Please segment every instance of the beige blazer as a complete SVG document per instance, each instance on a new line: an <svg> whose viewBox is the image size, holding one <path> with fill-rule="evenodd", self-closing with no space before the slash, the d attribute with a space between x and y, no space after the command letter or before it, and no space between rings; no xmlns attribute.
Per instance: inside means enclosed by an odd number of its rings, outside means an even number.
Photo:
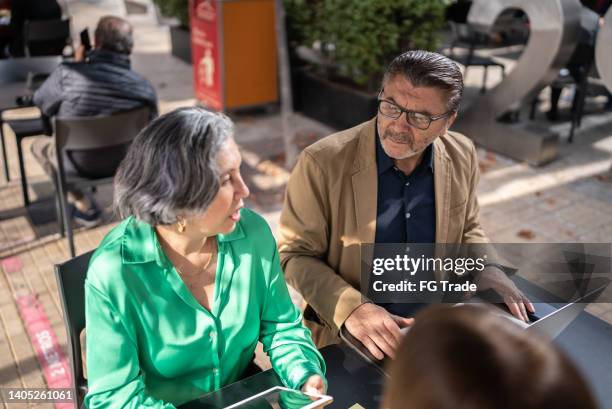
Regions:
<svg viewBox="0 0 612 409"><path fill-rule="evenodd" d="M360 291L360 243L373 243L375 239L377 207L377 175L375 141L376 118L355 127L329 136L303 150L289 180L280 221L279 249L281 262L288 282L301 293L308 305L304 313L305 321L313 332L313 337L319 347L336 341L338 330L354 309L363 303ZM479 222L479 208L476 195L479 173L478 163L474 145L467 137L455 132L449 132L434 141L434 171L436 222L436 243L488 242Z"/></svg>

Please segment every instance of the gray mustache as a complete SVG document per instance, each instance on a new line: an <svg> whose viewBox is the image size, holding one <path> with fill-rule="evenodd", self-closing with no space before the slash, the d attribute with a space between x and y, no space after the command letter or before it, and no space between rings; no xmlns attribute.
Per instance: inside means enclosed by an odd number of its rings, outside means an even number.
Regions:
<svg viewBox="0 0 612 409"><path fill-rule="evenodd" d="M404 136L400 134L388 131L383 134L383 139L389 139L396 143L410 145L412 144L412 138L409 136Z"/></svg>

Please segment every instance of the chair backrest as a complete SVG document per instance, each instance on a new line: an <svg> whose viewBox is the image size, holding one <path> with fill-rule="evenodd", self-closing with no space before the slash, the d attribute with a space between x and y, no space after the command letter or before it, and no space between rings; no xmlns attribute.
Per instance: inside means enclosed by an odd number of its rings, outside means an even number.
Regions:
<svg viewBox="0 0 612 409"><path fill-rule="evenodd" d="M73 381L75 389L75 395L77 398L77 408L80 408L82 400L87 390L87 383L84 377L82 358L82 350L80 342L80 334L85 327L85 291L84 287L88 267L93 251L90 251L69 260L61 264L55 265L55 274L63 310L64 323L66 328L69 346L69 352L73 376Z"/></svg>
<svg viewBox="0 0 612 409"><path fill-rule="evenodd" d="M71 43L70 24L70 19L58 19L56 20L27 20L24 24L24 40L26 51L26 55L31 56L56 55L62 55L64 48Z"/></svg>
<svg viewBox="0 0 612 409"><path fill-rule="evenodd" d="M131 141L149 121L150 111L148 107L141 107L136 109L108 116L100 117L68 118L57 118L55 121L55 131L56 145L58 149L69 150L82 150L95 149L120 145Z"/></svg>

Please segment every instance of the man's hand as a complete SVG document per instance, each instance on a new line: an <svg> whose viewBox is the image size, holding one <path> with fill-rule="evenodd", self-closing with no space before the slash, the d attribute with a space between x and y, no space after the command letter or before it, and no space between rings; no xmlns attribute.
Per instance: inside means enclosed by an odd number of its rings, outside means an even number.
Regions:
<svg viewBox="0 0 612 409"><path fill-rule="evenodd" d="M320 395L325 394L326 390L325 389L325 383L322 377L318 375L314 375L309 377L302 387L301 389L303 392L310 393L318 394Z"/></svg>
<svg viewBox="0 0 612 409"><path fill-rule="evenodd" d="M383 360L385 354L394 358L396 349L402 337L400 329L414 324L414 319L410 318L405 318L388 313L385 309L374 304L369 303L365 303L355 309L344 323L345 328L366 347L373 356L380 360Z"/></svg>
<svg viewBox="0 0 612 409"><path fill-rule="evenodd" d="M85 54L86 54L84 45L79 45L75 50L74 57L74 61L77 62L83 62L85 59Z"/></svg>
<svg viewBox="0 0 612 409"><path fill-rule="evenodd" d="M512 314L525 322L529 322L527 310L534 313L535 309L530 301L503 272L496 267L492 266L487 266L480 274L476 281L478 291L492 289L501 296Z"/></svg>

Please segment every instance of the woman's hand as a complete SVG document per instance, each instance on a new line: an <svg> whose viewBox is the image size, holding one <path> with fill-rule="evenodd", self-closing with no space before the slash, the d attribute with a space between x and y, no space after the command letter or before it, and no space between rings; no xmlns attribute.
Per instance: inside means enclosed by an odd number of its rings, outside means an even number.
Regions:
<svg viewBox="0 0 612 409"><path fill-rule="evenodd" d="M301 390L304 392L308 393L321 394L325 394L326 390L325 383L322 377L318 375L314 375L309 377L302 387Z"/></svg>

